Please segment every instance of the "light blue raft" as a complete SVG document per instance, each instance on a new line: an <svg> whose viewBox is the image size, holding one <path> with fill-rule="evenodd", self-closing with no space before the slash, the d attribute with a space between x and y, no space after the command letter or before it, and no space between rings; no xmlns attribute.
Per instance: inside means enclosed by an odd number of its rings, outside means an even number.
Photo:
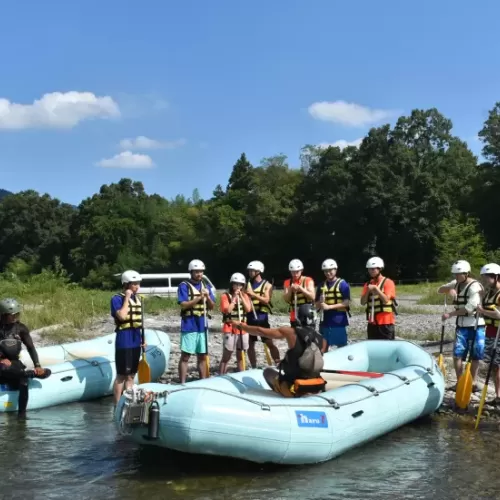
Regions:
<svg viewBox="0 0 500 500"><path fill-rule="evenodd" d="M111 394L116 373L115 360L115 333L89 340L39 348L37 350L41 365L51 369L52 373L47 379L30 379L29 384L29 398L27 410L38 409L78 401L90 400ZM169 336L165 332L145 329L146 357L151 369L151 379L156 380L167 370L171 345ZM7 385L1 384L0 389L0 412L18 411L18 391L10 391ZM21 361L29 368L33 368L33 364L26 350L22 350Z"/></svg>
<svg viewBox="0 0 500 500"><path fill-rule="evenodd" d="M382 377L374 378L341 374L323 373L324 378L328 380L327 391L319 395L296 398L285 398L271 391L264 379L262 370L257 369L191 382L184 385L144 384L137 387L139 404L141 392L153 391L159 404L159 431L157 440L149 440L147 418L140 424L127 424L128 399L124 394L116 409L115 420L121 433L140 444L157 446L185 452L232 457L260 463L307 464L327 461L354 447L380 436L423 416L431 414L440 407L444 394L444 379L433 357L417 345L407 341L389 341L372 340L356 343L325 354L325 370L343 370L385 373Z"/></svg>

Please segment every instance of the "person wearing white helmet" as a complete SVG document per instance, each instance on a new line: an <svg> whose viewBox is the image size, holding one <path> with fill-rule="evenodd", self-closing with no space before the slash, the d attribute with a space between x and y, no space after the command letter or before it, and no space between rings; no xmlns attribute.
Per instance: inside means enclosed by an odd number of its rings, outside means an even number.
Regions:
<svg viewBox="0 0 500 500"><path fill-rule="evenodd" d="M482 285L470 276L471 267L468 261L458 260L452 264L451 273L455 276L452 281L439 287L438 293L449 294L453 299L454 311L443 313L442 317L443 322L452 317L456 317L456 334L453 354L455 372L458 381L462 373L464 363L469 353L471 344L473 346L471 368L471 373L473 380L473 392L478 392L482 389L475 383L480 363L484 357L485 339L485 322L483 317L477 313L477 309L481 304ZM456 391L456 383L451 389Z"/></svg>
<svg viewBox="0 0 500 500"><path fill-rule="evenodd" d="M500 406L500 347L495 349L495 340L497 331L500 326L500 266L494 263L490 263L483 266L480 272L482 281L486 291L483 297L482 304L478 306L477 310L479 314L483 315L486 324L485 339L485 349L483 361L489 364L493 357L495 396L495 398L485 403L491 406Z"/></svg>
<svg viewBox="0 0 500 500"><path fill-rule="evenodd" d="M211 287L205 285L203 278L205 267L204 263L197 258L189 262L188 269L191 275L190 279L179 283L177 297L181 310L181 355L178 366L180 382L184 384L187 378L188 364L191 355L197 354L198 368L200 378L207 378L209 374L207 358L208 350L208 311L213 309L215 305L215 296Z"/></svg>
<svg viewBox="0 0 500 500"><path fill-rule="evenodd" d="M264 272L264 264L260 261L252 261L247 265L247 270L249 278L247 285L246 292L252 302L252 312L248 315L247 320L248 324L270 328L269 317L272 310L272 300L273 285L261 276ZM248 355L252 368L257 368L257 361L256 357L255 344L260 338L256 336L250 336L249 341ZM278 349L274 344L272 339L262 337L261 340L267 347L272 358L277 365L280 361L280 354Z"/></svg>
<svg viewBox="0 0 500 500"><path fill-rule="evenodd" d="M135 376L137 372L140 359L142 342L141 332L142 320L142 304L138 292L142 279L140 274L133 270L127 270L121 276L122 292L111 297L111 315L114 319L116 336L115 345L115 352L116 376L113 388L115 405L119 400L124 389L130 389L133 385Z"/></svg>
<svg viewBox="0 0 500 500"><path fill-rule="evenodd" d="M305 305L309 307L302 307L301 311L313 310L313 305L315 298L315 286L314 281L311 277L303 276L304 265L299 259L292 259L289 264L290 279L285 280L284 285L284 300L289 304L290 320L291 325L294 326L297 324L297 320L303 319L298 317L298 310L300 306Z"/></svg>
<svg viewBox="0 0 500 500"><path fill-rule="evenodd" d="M322 264L322 270L325 276L326 280L319 284L316 291L316 307L320 312L322 316L319 329L321 334L326 340L329 347L333 346L342 347L347 345L347 327L349 324L350 288L347 282L343 279L336 276L338 267L335 259L326 259Z"/></svg>
<svg viewBox="0 0 500 500"><path fill-rule="evenodd" d="M365 264L371 279L364 285L361 297L361 305L366 305L366 316L368 321L367 328L367 335L368 339L388 340L395 340L395 318L397 302L396 299L396 288L393 280L382 275L382 271L384 268L384 261L379 257L371 257Z"/></svg>
<svg viewBox="0 0 500 500"><path fill-rule="evenodd" d="M221 301L220 310L223 316L223 322L222 331L224 335L223 348L223 353L219 369L219 374L224 375L227 371L227 366L234 350L237 350L237 359L238 371L244 371L244 356L249 347L249 335L231 323L232 320L246 322L247 315L251 310L251 304L250 299L244 290L247 281L242 273L235 273L231 276L229 290L221 296Z"/></svg>

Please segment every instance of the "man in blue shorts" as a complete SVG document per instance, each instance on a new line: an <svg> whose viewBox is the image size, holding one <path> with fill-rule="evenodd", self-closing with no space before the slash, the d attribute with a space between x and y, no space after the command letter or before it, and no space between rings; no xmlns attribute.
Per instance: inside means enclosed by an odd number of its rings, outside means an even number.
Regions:
<svg viewBox="0 0 500 500"><path fill-rule="evenodd" d="M142 304L138 292L142 278L140 274L132 270L127 270L121 276L123 291L113 296L111 300L111 316L115 319L116 331L115 349L116 377L114 384L114 395L115 405L119 400L124 389L130 389L133 385L135 376L137 372L140 359L142 342L141 330L142 326Z"/></svg>
<svg viewBox="0 0 500 500"><path fill-rule="evenodd" d="M347 327L349 323L348 317L350 301L350 287L346 281L336 276L337 270L337 264L335 260L331 259L326 259L322 264L322 269L327 279L317 287L316 294L316 307L320 312L322 319L320 322L320 332L327 342L329 348L333 346L341 347L347 345Z"/></svg>
<svg viewBox="0 0 500 500"><path fill-rule="evenodd" d="M471 266L466 260L458 260L452 266L451 271L455 279L439 288L437 293L447 293L452 297L455 310L449 313L444 313L442 317L443 321L456 316L456 336L454 348L454 364L457 380L461 377L463 365L470 350L470 345L474 344L472 355L471 370L473 381L473 392L480 392L481 388L475 383L477 376L480 360L484 359L485 341L485 322L482 316L477 317L477 332L476 327L476 309L481 303L481 295L483 288L481 284L470 276ZM457 390L455 385L451 390Z"/></svg>
<svg viewBox="0 0 500 500"><path fill-rule="evenodd" d="M207 288L203 282L203 275L206 267L201 260L196 259L189 262L188 269L191 275L190 279L181 283L178 288L178 302L181 307L181 356L178 367L181 385L186 382L189 360L191 355L196 354L198 361L198 369L200 378L208 378L208 367L207 362L208 346L207 342L208 326L206 313L215 307L215 297L211 287Z"/></svg>

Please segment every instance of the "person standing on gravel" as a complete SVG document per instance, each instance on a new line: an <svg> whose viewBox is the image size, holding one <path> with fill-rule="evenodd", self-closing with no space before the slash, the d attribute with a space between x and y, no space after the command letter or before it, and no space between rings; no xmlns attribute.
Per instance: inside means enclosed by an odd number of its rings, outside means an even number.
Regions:
<svg viewBox="0 0 500 500"><path fill-rule="evenodd" d="M314 281L311 277L303 276L304 265L299 259L292 259L289 264L289 271L291 275L290 279L285 280L284 285L284 300L289 304L290 318L290 323L292 327L299 325L304 318L297 318L298 312L300 306L306 305L309 307L300 307L301 311L307 312L313 309L313 305L315 298L315 288ZM296 320L300 320L298 324Z"/></svg>
<svg viewBox="0 0 500 500"><path fill-rule="evenodd" d="M180 382L184 384L187 378L188 364L191 355L196 354L200 378L208 378L207 356L208 352L208 311L214 308L216 299L211 287L206 287L203 281L205 265L201 260L195 259L188 264L188 270L191 275L190 279L179 284L177 293L178 297L178 302L181 308L181 355L178 366Z"/></svg>
<svg viewBox="0 0 500 500"><path fill-rule="evenodd" d="M438 293L447 293L452 297L455 310L442 315L443 321L456 316L456 335L453 355L455 372L458 381L462 373L463 363L466 359L470 349L470 344L473 344L471 371L473 382L473 392L478 392L482 389L475 383L477 377L480 361L484 358L485 338L485 322L482 316L478 314L477 308L481 303L481 295L483 288L481 284L470 276L471 268L469 262L462 260L458 260L451 266L451 273L455 276L452 281L438 288ZM451 390L457 390L455 385ZM477 332L476 329L476 319L477 321Z"/></svg>
<svg viewBox="0 0 500 500"><path fill-rule="evenodd" d="M123 291L111 297L111 315L114 319L116 328L115 353L116 373L117 373L113 388L115 405L117 404L124 390L132 388L140 359L142 343L142 303L138 293L142 279L141 275L133 270L127 270L121 276L121 280Z"/></svg>
<svg viewBox="0 0 500 500"><path fill-rule="evenodd" d="M246 292L252 302L252 312L248 314L247 321L249 325L261 326L265 328L270 328L269 319L269 314L271 314L271 303L273 288L271 284L261 276L264 271L264 264L260 261L251 261L247 267L249 278L247 285ZM270 354L277 366L280 362L280 354L277 347L270 338L260 337L261 341L268 347ZM255 345L259 338L256 336L250 336L249 340L248 355L252 368L257 368L257 363Z"/></svg>
<svg viewBox="0 0 500 500"><path fill-rule="evenodd" d="M494 263L490 263L483 266L480 272L483 284L486 290L481 304L476 308L479 314L483 315L486 326L485 351L483 361L489 364L493 356L495 398L485 403L492 406L500 406L500 345L494 350L495 340L498 328L500 324L500 266Z"/></svg>
<svg viewBox="0 0 500 500"><path fill-rule="evenodd" d="M252 311L250 298L243 290L246 284L246 280L243 274L239 273L234 273L230 279L230 286L228 291L222 295L220 309L223 316L223 322L222 331L224 335L223 350L222 358L220 363L219 374L224 375L227 371L227 365L232 355L233 351L237 351L237 357L238 371L243 371L244 367L243 358L249 346L249 334L242 331L242 329L232 325L231 320L240 321L245 324L247 320L247 314Z"/></svg>
<svg viewBox="0 0 500 500"><path fill-rule="evenodd" d="M349 324L348 316L350 301L350 288L347 282L341 278L336 277L338 267L336 261L332 259L326 259L322 264L322 270L326 278L326 280L318 286L316 293L316 308L319 310L322 317L319 330L321 335L325 338L329 347L333 346L342 347L347 345L347 327Z"/></svg>
<svg viewBox="0 0 500 500"><path fill-rule="evenodd" d="M382 271L384 267L384 261L379 257L372 257L366 262L366 267L371 278L369 282L365 283L362 291L361 300L361 305L366 305L366 316L368 321L367 330L367 335L368 339L388 340L395 340L395 318L397 302L396 299L396 289L394 281L382 275Z"/></svg>

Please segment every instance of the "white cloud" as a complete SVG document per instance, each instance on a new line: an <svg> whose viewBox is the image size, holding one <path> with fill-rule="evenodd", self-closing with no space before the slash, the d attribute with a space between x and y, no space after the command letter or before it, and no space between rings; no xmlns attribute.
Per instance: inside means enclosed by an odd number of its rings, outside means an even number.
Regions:
<svg viewBox="0 0 500 500"><path fill-rule="evenodd" d="M127 150L141 150L164 149L174 149L185 145L187 141L183 138L171 141L161 141L153 139L148 138L144 136L139 136L135 138L131 138L123 139L120 143L120 148Z"/></svg>
<svg viewBox="0 0 500 500"><path fill-rule="evenodd" d="M14 103L4 98L0 98L0 129L13 129L18 130L32 128L72 128L84 120L96 118L110 118L120 116L120 110L116 102L109 96L99 97L90 92L69 91L64 93L56 92L45 94L31 104L24 104Z"/></svg>
<svg viewBox="0 0 500 500"><path fill-rule="evenodd" d="M307 109L312 117L319 120L339 123L343 125L356 127L369 125L386 119L392 116L396 112L391 110L373 109L354 103L350 103L341 100L332 102L325 101L312 103Z"/></svg>
<svg viewBox="0 0 500 500"><path fill-rule="evenodd" d="M103 159L96 163L97 166L108 168L142 169L148 169L154 167L155 165L151 157L147 155L133 153L130 151L125 151L107 159Z"/></svg>
<svg viewBox="0 0 500 500"><path fill-rule="evenodd" d="M325 149L331 146L332 147L338 147L342 150L349 146L352 146L359 147L363 140L363 138L358 138L358 139L351 141L347 141L343 139L335 141L336 142L330 143L322 143L318 144L319 149L320 148Z"/></svg>

